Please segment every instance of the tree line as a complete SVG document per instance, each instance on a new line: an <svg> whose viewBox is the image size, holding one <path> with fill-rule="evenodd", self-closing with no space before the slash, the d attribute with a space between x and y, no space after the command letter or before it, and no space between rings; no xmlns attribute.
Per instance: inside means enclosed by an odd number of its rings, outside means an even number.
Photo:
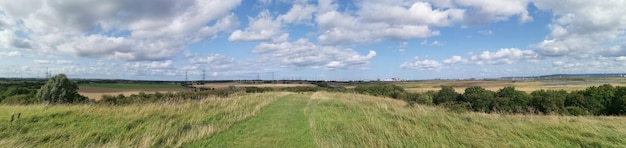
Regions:
<svg viewBox="0 0 626 148"><path fill-rule="evenodd" d="M571 115L626 115L626 87L605 84L598 86L592 86L582 90L568 92L564 90L538 90L528 93L516 89L512 86L508 86L495 91L487 90L479 86L469 87L462 93L457 93L452 86L442 86L439 91L430 91L423 93L419 93L407 92L401 87L393 85L374 85L358 86L353 90L359 93L380 96L384 96L407 101L410 105L415 104L438 105L457 111L471 111L491 113L529 114L548 114Z"/></svg>

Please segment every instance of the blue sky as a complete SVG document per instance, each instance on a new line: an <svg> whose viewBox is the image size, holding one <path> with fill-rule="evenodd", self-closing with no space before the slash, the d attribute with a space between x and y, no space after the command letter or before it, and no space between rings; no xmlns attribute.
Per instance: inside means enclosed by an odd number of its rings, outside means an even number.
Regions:
<svg viewBox="0 0 626 148"><path fill-rule="evenodd" d="M93 0L24 0L24 1L0 1L0 77L44 77L47 69L53 74L64 73L73 78L139 79L146 80L184 80L186 72L189 80L201 80L204 71L207 80L242 79L298 79L321 80L374 80L379 78L424 79L491 78L515 76L529 76L562 73L623 73L626 66L626 8L626 1L617 0L597 1L563 0L393 0L348 0L344 1L276 0L243 1L237 0L190 0L186 1L168 0L105 1Z"/></svg>

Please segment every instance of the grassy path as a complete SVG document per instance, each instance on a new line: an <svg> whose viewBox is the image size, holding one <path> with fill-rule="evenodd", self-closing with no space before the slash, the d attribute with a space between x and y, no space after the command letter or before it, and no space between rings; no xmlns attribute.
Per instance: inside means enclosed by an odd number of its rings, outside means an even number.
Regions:
<svg viewBox="0 0 626 148"><path fill-rule="evenodd" d="M308 125L308 117L303 113L310 96L295 94L282 97L278 100L264 109L256 116L232 126L228 130L213 136L211 138L188 145L191 147L279 147L315 147L310 129Z"/></svg>

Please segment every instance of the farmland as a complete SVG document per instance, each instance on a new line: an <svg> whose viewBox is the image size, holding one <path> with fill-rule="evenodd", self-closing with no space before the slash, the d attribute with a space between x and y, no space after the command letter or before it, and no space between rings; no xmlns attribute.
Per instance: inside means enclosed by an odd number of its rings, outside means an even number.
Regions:
<svg viewBox="0 0 626 148"><path fill-rule="evenodd" d="M78 92L82 95L94 100L98 100L104 95L115 95L122 94L128 96L133 94L137 94L141 92L148 93L148 94L158 92L163 92L161 93L170 92L176 92L188 90L179 84L131 84L109 83L96 83L92 84L80 84Z"/></svg>
<svg viewBox="0 0 626 148"><path fill-rule="evenodd" d="M175 103L155 103L115 106L87 104L47 106L41 105L14 106L8 105L0 106L0 117L6 118L15 113L21 113L21 118L12 123L4 120L0 124L0 144L21 147L172 147L205 147L209 146L228 147L270 147L291 145L301 147L404 147L408 146L427 147L615 147L626 146L626 127L622 126L626 119L622 117L588 116L530 115L515 114L511 115L468 112L455 112L436 106L417 105L410 108L404 101L387 98L348 93L336 93L326 92L302 93L270 92L272 93L243 94L222 98L211 97L197 101L192 100Z"/></svg>

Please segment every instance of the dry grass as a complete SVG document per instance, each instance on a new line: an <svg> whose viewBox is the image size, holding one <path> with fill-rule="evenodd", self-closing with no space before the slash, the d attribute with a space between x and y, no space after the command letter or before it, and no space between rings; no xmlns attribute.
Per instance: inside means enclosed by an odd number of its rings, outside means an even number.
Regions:
<svg viewBox="0 0 626 148"><path fill-rule="evenodd" d="M100 100L103 94L104 95L110 95L115 96L121 94L126 95L124 96L129 96L133 94L138 94L141 92L143 92L147 94L152 94L158 92L164 93L169 92L173 92L173 93L181 91L185 91L188 89L182 88L135 88L131 89L117 88L95 87L85 86L80 86L78 92L80 94L94 100Z"/></svg>
<svg viewBox="0 0 626 148"><path fill-rule="evenodd" d="M273 88L292 87L296 87L300 86L309 87L314 87L317 85L309 84L252 84L232 83L209 83L211 84L198 85L194 85L194 87L214 88L225 88L230 86L241 87L269 87Z"/></svg>
<svg viewBox="0 0 626 148"><path fill-rule="evenodd" d="M524 91L529 93L533 91L542 89L549 90L567 90L565 91L583 90L592 86L598 86L604 84L610 84L614 86L626 86L626 78L599 78L597 79L585 79L577 81L573 80L563 80L557 79L539 80L517 81L492 80L488 81L484 80L477 80L439 81L406 82L398 82L393 84L403 87L408 91L415 92L437 91L440 90L440 86L451 86L459 93L463 93L467 87L480 86L488 90L496 91L507 86L514 86L518 90ZM570 83L582 83L591 83L589 84L567 84Z"/></svg>
<svg viewBox="0 0 626 148"><path fill-rule="evenodd" d="M264 93L230 97L226 98L209 98L199 101L188 100L183 102L138 104L123 106L89 105L59 105L51 106L47 105L9 106L4 105L0 106L0 117L5 118L17 113L22 113L22 117L18 120L11 123L6 120L0 121L0 146L29 147L179 147L197 140L208 138L218 132L226 129L240 121L256 115L262 109L287 93Z"/></svg>
<svg viewBox="0 0 626 148"><path fill-rule="evenodd" d="M622 147L626 146L626 129L623 125L626 121L624 117L579 117L573 116L511 115L476 113L456 113L437 107L421 106L409 107L402 101L354 94L324 93L320 92L313 95L307 107L310 123L315 139L316 144L320 147Z"/></svg>

